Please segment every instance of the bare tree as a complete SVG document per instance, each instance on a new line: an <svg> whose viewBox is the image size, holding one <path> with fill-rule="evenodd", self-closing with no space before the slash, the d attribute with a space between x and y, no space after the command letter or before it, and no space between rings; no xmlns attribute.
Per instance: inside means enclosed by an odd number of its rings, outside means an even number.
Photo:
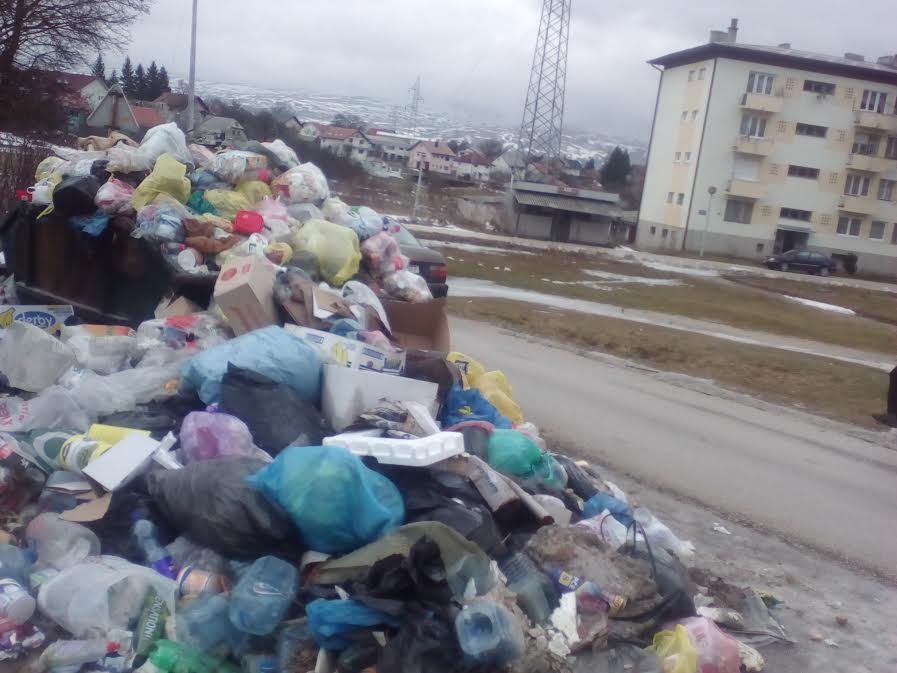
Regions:
<svg viewBox="0 0 897 673"><path fill-rule="evenodd" d="M94 53L119 46L127 40L129 27L139 15L148 12L153 0L0 0L0 78L7 82L15 69L63 69L77 63L83 63L87 53Z"/></svg>

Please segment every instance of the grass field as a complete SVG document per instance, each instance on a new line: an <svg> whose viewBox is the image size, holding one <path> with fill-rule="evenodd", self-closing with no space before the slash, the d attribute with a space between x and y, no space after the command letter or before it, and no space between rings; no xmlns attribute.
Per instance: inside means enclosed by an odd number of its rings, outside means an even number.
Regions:
<svg viewBox="0 0 897 673"><path fill-rule="evenodd" d="M538 309L526 303L500 299L449 298L449 309L452 314L488 323L590 350L604 352L660 369L713 380L723 387L755 396L768 401L796 407L831 418L867 427L881 429L870 415L884 411L888 379L888 373L865 367L763 347L742 345L710 337L649 325L642 325L619 319L590 316L570 311Z"/></svg>

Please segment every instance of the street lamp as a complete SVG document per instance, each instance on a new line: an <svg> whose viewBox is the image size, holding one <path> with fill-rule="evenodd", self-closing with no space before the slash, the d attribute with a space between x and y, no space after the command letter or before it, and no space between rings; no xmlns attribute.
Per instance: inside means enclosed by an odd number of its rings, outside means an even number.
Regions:
<svg viewBox="0 0 897 673"><path fill-rule="evenodd" d="M710 211L713 197L717 190L716 186L708 186L708 206L705 212L705 226L702 234L699 254L700 258L704 256L705 242L706 236L709 229L709 223Z"/></svg>

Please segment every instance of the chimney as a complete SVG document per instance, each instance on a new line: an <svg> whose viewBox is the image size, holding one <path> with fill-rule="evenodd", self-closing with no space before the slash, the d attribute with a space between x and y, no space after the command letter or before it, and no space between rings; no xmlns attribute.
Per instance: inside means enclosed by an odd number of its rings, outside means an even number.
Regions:
<svg viewBox="0 0 897 673"><path fill-rule="evenodd" d="M437 141L434 141L434 147L439 147L439 140L435 140Z"/></svg>
<svg viewBox="0 0 897 673"><path fill-rule="evenodd" d="M860 54L849 52L844 53L844 59L862 62L865 60L864 56Z"/></svg>
<svg viewBox="0 0 897 673"><path fill-rule="evenodd" d="M728 42L728 35L726 31L714 30L710 30L710 43L724 43Z"/></svg>
<svg viewBox="0 0 897 673"><path fill-rule="evenodd" d="M738 28L738 18L732 18L730 25L728 29L728 41L733 44L736 43L736 39Z"/></svg>
<svg viewBox="0 0 897 673"><path fill-rule="evenodd" d="M780 48L787 49L791 49L791 43L789 42L779 43L778 46Z"/></svg>
<svg viewBox="0 0 897 673"><path fill-rule="evenodd" d="M892 55L888 55L882 56L877 59L877 64L888 66L893 68L897 68L897 53Z"/></svg>

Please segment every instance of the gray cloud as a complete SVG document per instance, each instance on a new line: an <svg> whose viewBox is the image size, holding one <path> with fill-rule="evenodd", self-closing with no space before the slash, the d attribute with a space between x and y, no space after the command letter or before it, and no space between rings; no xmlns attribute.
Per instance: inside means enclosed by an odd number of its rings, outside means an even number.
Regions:
<svg viewBox="0 0 897 673"><path fill-rule="evenodd" d="M420 73L427 107L458 110L513 124L520 118L542 2L538 0L351 0L200 0L198 78L344 95L370 95L400 103L407 101L407 88ZM612 4L595 0L573 0L566 103L566 125L644 139L648 137L658 76L646 63L647 59L704 42L711 28L725 29L731 16L740 18L739 41L766 45L789 41L797 48L834 54L852 50L872 58L897 51L893 28L897 23L897 4L892 0L868 0L859 12L846 11L843 2L756 0L748 5L734 0L694 0L690 3L672 3L659 0ZM157 0L151 14L135 25L127 51L135 61L158 60L174 75L183 75L187 69L191 0ZM110 67L117 64L117 55L106 55Z"/></svg>

